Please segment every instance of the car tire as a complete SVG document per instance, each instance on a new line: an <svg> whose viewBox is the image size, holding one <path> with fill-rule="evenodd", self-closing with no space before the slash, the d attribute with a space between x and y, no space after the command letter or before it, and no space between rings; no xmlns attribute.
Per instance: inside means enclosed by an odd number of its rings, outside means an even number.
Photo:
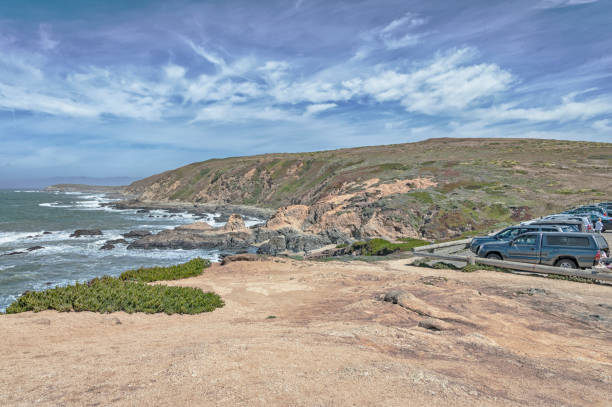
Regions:
<svg viewBox="0 0 612 407"><path fill-rule="evenodd" d="M577 269L578 267L575 261L570 259L561 259L556 262L555 263L556 268L557 267L573 269Z"/></svg>
<svg viewBox="0 0 612 407"><path fill-rule="evenodd" d="M501 256L499 254L495 253L490 253L486 255L486 258L489 259L499 260L503 260Z"/></svg>

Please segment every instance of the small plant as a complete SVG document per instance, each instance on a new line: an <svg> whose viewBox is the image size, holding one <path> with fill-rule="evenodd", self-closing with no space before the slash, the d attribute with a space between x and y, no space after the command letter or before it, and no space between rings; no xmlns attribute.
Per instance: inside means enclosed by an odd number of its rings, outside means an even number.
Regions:
<svg viewBox="0 0 612 407"><path fill-rule="evenodd" d="M185 263L167 267L162 267L142 268L134 270L129 270L122 273L119 277L120 280L147 282L182 279L199 275L203 272L204 269L210 267L211 264L209 260L199 258L195 258Z"/></svg>
<svg viewBox="0 0 612 407"><path fill-rule="evenodd" d="M412 250L412 248L429 244L429 242L423 240L408 238L403 238L401 243L392 243L386 240L377 238L366 241L359 241L352 244L351 249L355 252L357 252L361 255L366 256L384 256L395 252Z"/></svg>

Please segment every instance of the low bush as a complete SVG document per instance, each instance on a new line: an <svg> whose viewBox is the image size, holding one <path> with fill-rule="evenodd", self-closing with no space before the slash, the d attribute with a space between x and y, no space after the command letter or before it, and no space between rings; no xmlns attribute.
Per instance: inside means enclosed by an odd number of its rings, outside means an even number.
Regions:
<svg viewBox="0 0 612 407"><path fill-rule="evenodd" d="M203 272L203 270L211 265L210 261L199 258L195 258L185 263L167 267L162 267L142 268L134 270L129 270L122 273L119 277L120 280L147 282L182 279L199 275Z"/></svg>
<svg viewBox="0 0 612 407"><path fill-rule="evenodd" d="M30 291L25 293L9 306L6 310L7 314L31 311L55 310L63 312L72 311L89 311L103 313L122 311L130 313L139 312L149 313L184 314L195 314L203 312L209 312L225 304L217 294L211 292L205 293L200 289L188 287L172 287L160 285L147 285L143 283L124 281L106 276L86 283L54 288L39 292Z"/></svg>
<svg viewBox="0 0 612 407"><path fill-rule="evenodd" d="M225 304L217 294L211 292L205 293L198 288L184 287L172 287L160 285L147 285L146 282L162 280L174 280L199 275L211 264L208 260L197 258L186 263L168 267L143 268L124 272L117 278L106 276L94 279L88 282L50 289L38 292L27 291L6 309L7 314L31 311L56 310L61 312L76 311L88 311L106 313L118 311L175 314L194 314L211 311Z"/></svg>
<svg viewBox="0 0 612 407"><path fill-rule="evenodd" d="M353 251L365 256L384 256L399 251L407 251L412 249L412 248L429 244L429 242L423 240L407 238L403 238L401 243L392 243L386 240L378 238L376 238L365 242L363 241L354 242L351 247Z"/></svg>

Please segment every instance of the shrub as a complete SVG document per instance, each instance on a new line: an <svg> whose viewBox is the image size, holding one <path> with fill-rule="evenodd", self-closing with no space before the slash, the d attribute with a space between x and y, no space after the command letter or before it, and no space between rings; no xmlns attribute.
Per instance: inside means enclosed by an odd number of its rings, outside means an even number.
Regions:
<svg viewBox="0 0 612 407"><path fill-rule="evenodd" d="M407 251L412 249L412 248L429 244L429 242L423 240L407 238L403 238L401 243L392 243L386 240L378 238L374 238L366 242L360 241L353 243L351 247L353 251L360 252L361 255L368 256L384 256L399 251Z"/></svg>
<svg viewBox="0 0 612 407"><path fill-rule="evenodd" d="M147 282L167 280L176 280L196 276L201 274L205 268L208 268L211 264L209 260L199 258L195 258L185 263L167 267L162 267L142 268L134 270L129 270L122 273L119 277L119 279L132 281Z"/></svg>
<svg viewBox="0 0 612 407"><path fill-rule="evenodd" d="M103 313L108 313L117 311L153 313L180 314L195 314L203 312L209 312L225 304L218 295L211 292L205 293L200 289L188 287L171 287L160 285L149 285L139 282L129 282L106 276L101 278L97 278L87 283L55 288L39 292L26 292L7 308L6 313L10 314L29 311L37 312L50 309L63 312L72 311L89 311Z"/></svg>

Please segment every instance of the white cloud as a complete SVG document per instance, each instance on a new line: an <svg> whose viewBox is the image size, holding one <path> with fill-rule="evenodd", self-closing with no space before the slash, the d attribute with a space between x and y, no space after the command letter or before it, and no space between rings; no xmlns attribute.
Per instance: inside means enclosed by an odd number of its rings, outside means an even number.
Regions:
<svg viewBox="0 0 612 407"><path fill-rule="evenodd" d="M217 122L245 122L251 120L278 121L289 120L293 120L294 116L283 110L270 107L261 108L257 106L222 104L215 104L201 109L192 122L210 121Z"/></svg>
<svg viewBox="0 0 612 407"><path fill-rule="evenodd" d="M542 0L538 5L539 8L555 8L572 6L579 5L594 3L599 0Z"/></svg>
<svg viewBox="0 0 612 407"><path fill-rule="evenodd" d="M59 45L59 41L53 40L51 37L51 26L47 24L40 24L39 29L40 45L43 50L47 51L51 50L55 48Z"/></svg>
<svg viewBox="0 0 612 407"><path fill-rule="evenodd" d="M592 128L598 131L607 132L612 132L612 121L609 119L605 119L601 120L597 120L592 123Z"/></svg>
<svg viewBox="0 0 612 407"><path fill-rule="evenodd" d="M479 116L488 120L496 122L511 120L522 120L534 122L547 122L551 121L563 123L575 120L587 120L605 114L612 113L612 100L609 98L596 98L584 101L576 101L573 94L563 98L561 103L555 106L547 108L540 107L528 108L523 108L515 107L510 104L504 104L477 111Z"/></svg>
<svg viewBox="0 0 612 407"><path fill-rule="evenodd" d="M308 105L306 108L305 115L309 116L318 114L318 113L337 107L337 104L333 103L325 103L323 104L316 104Z"/></svg>
<svg viewBox="0 0 612 407"><path fill-rule="evenodd" d="M181 66L171 64L163 68L168 78L173 79L180 79L184 77L186 72L185 68Z"/></svg>

